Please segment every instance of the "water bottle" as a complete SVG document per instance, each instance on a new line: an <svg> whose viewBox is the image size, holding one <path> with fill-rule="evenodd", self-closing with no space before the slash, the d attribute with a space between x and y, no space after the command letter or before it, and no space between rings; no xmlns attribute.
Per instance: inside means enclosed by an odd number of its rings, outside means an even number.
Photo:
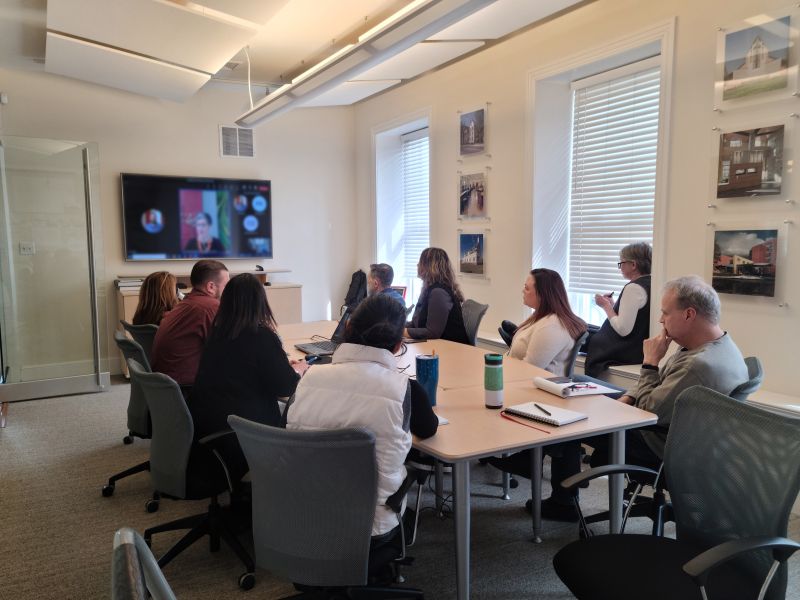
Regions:
<svg viewBox="0 0 800 600"><path fill-rule="evenodd" d="M485 363L484 379L485 397L485 407L493 409L498 409L503 407L503 369L502 364L503 358L502 354L488 353L484 355Z"/></svg>

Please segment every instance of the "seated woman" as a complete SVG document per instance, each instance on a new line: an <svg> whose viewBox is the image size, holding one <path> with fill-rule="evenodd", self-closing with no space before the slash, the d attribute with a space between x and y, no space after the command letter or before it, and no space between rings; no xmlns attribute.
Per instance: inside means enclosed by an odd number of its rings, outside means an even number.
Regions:
<svg viewBox="0 0 800 600"><path fill-rule="evenodd" d="M649 337L651 268L652 250L650 245L643 242L626 245L620 252L618 266L624 278L630 281L623 289L616 303L612 303L611 296L595 295L595 303L603 309L608 317L597 333L592 336L588 347L584 370L587 376L600 377L609 366L623 364L641 364L643 359L643 341Z"/></svg>
<svg viewBox="0 0 800 600"><path fill-rule="evenodd" d="M523 290L523 303L535 312L519 326L512 340L510 355L561 376L566 370L566 363L578 337L586 330L586 323L572 312L563 281L558 273L549 269L534 269L527 278ZM577 520L577 514L572 502L573 494L562 489L557 483L580 470L580 447L578 443L566 443L545 447L546 453L552 457L551 468L552 495L542 502L541 510L544 518L563 520ZM527 450L504 458L493 458L488 462L501 469L529 479L531 475L531 451Z"/></svg>
<svg viewBox="0 0 800 600"><path fill-rule="evenodd" d="M177 282L175 276L166 271L158 271L147 276L140 287L138 305L131 322L135 325L152 324L159 325L164 314L172 309L178 303L177 288Z"/></svg>
<svg viewBox="0 0 800 600"><path fill-rule="evenodd" d="M246 273L231 278L221 296L219 308L201 358L197 375L188 404L194 423L196 440L215 432L228 429L227 416L233 414L265 424L278 426L281 418L277 399L292 396L303 372L309 367L304 361L289 361L275 330L276 324L262 285L254 275ZM234 464L233 469L248 469L236 437L232 435L225 450L225 460Z"/></svg>
<svg viewBox="0 0 800 600"><path fill-rule="evenodd" d="M211 235L211 227L213 223L211 215L206 212L199 212L194 219L194 223L196 232L196 236L188 241L185 246L184 251L195 255L221 255L225 253L225 247L219 239Z"/></svg>
<svg viewBox="0 0 800 600"><path fill-rule="evenodd" d="M429 247L422 251L417 266L418 276L423 282L423 287L412 318L407 325L406 336L417 339L443 339L468 344L461 306L464 298L457 281L447 253L441 248Z"/></svg>
<svg viewBox="0 0 800 600"><path fill-rule="evenodd" d="M559 274L553 270L541 268L532 270L525 281L522 294L524 304L535 311L517 329L513 337L510 349L510 356L527 362L560 376L564 373L576 339L586 331L586 323L572 312L563 281Z"/></svg>
<svg viewBox="0 0 800 600"><path fill-rule="evenodd" d="M387 542L395 536L398 525L396 516L384 503L398 489L406 477L404 462L411 447L411 433L423 438L434 435L438 426L438 421L421 386L398 371L394 354L401 349L405 310L401 304L387 295L373 295L361 302L348 322L344 341L334 353L332 364L313 367L298 385L294 401L288 408L287 428L303 430L323 429L366 428L374 433L376 440L376 458L378 465L378 491L372 531L374 548Z"/></svg>

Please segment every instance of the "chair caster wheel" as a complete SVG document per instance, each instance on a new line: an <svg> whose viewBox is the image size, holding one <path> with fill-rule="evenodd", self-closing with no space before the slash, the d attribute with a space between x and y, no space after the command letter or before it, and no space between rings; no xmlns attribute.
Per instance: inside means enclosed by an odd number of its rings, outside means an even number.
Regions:
<svg viewBox="0 0 800 600"><path fill-rule="evenodd" d="M148 513L154 513L158 511L159 507L159 501L157 500L151 499L145 502L145 508Z"/></svg>
<svg viewBox="0 0 800 600"><path fill-rule="evenodd" d="M239 578L238 583L239 588L246 591L250 590L254 587L255 583L255 574L250 572L242 574Z"/></svg>
<svg viewBox="0 0 800 600"><path fill-rule="evenodd" d="M129 435L128 435L123 438L123 442L125 445L129 445L133 443L134 441L133 437L132 437Z"/></svg>
<svg viewBox="0 0 800 600"><path fill-rule="evenodd" d="M515 489L519 487L519 481L514 478L511 478L509 482L509 486L511 489Z"/></svg>
<svg viewBox="0 0 800 600"><path fill-rule="evenodd" d="M109 484L102 487L102 496L105 497L111 497L114 493L115 489L115 485Z"/></svg>

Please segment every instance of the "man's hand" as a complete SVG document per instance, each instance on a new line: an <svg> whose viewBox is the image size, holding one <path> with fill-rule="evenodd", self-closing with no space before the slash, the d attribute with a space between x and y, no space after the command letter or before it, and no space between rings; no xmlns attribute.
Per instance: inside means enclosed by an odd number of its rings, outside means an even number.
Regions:
<svg viewBox="0 0 800 600"><path fill-rule="evenodd" d="M654 366L658 366L659 362L663 359L672 340L663 329L658 335L647 339L643 342L643 360L644 364L648 364Z"/></svg>
<svg viewBox="0 0 800 600"><path fill-rule="evenodd" d="M635 398L632 397L626 394L617 399L621 402L629 405L633 405L635 402Z"/></svg>

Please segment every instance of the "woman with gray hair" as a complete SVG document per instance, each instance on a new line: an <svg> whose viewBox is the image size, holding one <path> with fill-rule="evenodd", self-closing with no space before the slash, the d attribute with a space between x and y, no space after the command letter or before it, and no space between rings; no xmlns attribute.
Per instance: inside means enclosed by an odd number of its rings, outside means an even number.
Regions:
<svg viewBox="0 0 800 600"><path fill-rule="evenodd" d="M584 371L588 376L599 377L609 366L617 364L639 364L643 361L642 344L649 335L650 305L650 277L652 254L651 246L644 242L637 242L621 248L617 265L623 277L629 281L614 304L611 295L595 295L595 302L607 314L607 319L596 334L592 336L588 348Z"/></svg>

